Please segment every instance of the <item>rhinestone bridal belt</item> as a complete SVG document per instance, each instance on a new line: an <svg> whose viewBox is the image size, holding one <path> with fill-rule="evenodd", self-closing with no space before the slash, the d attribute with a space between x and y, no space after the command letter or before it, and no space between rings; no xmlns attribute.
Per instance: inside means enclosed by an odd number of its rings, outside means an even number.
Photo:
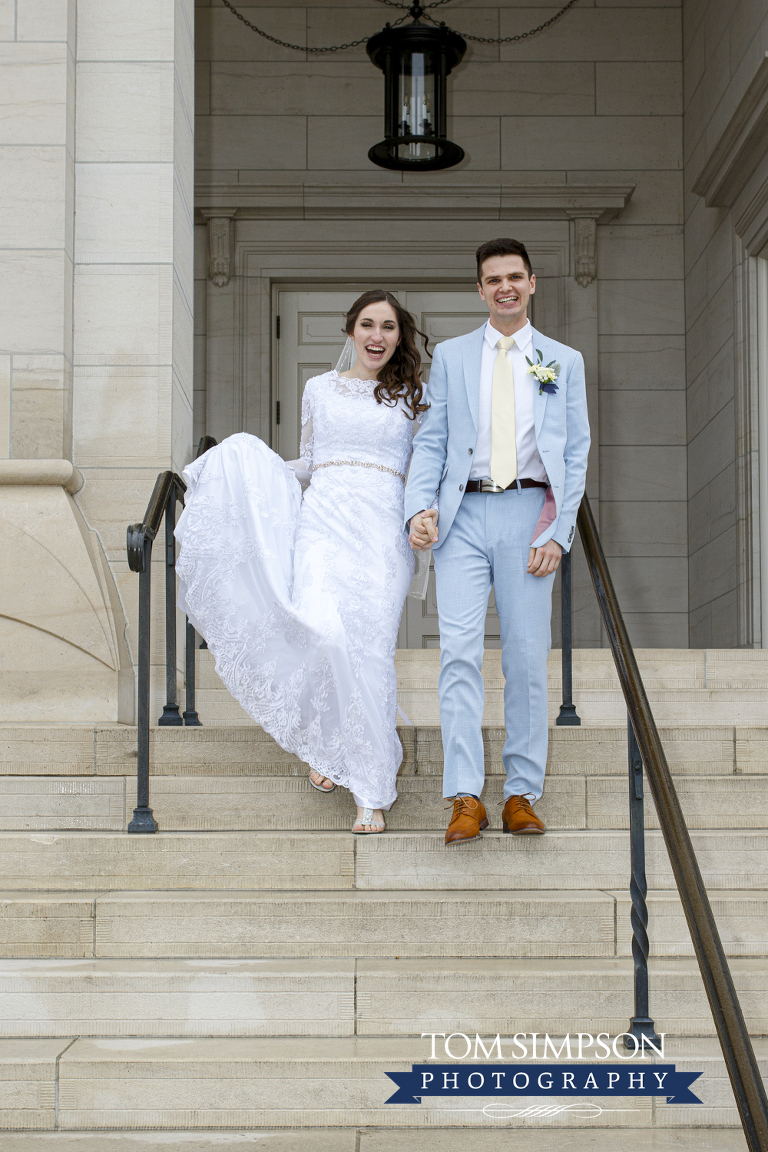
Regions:
<svg viewBox="0 0 768 1152"><path fill-rule="evenodd" d="M392 468L374 463L350 460L339 460L337 461L329 461L315 465L313 471L333 466L352 466L376 469L382 472L389 473L400 478L403 483L407 482L404 474Z"/></svg>

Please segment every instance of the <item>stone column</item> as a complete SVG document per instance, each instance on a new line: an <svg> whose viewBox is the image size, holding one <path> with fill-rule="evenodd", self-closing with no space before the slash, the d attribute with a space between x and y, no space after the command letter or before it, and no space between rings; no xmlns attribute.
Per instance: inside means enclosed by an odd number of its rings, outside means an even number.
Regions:
<svg viewBox="0 0 768 1152"><path fill-rule="evenodd" d="M71 455L72 281L73 242L75 43L75 0L17 0L16 4L0 4L0 204L0 282L3 291L0 312L0 458L59 458Z"/></svg>
<svg viewBox="0 0 768 1152"><path fill-rule="evenodd" d="M181 471L192 455L193 354L193 102L194 53L192 0L147 0L138 7L130 0L78 0L76 131L76 213L74 283L74 350L73 459L86 481L79 499L89 523L99 531L125 608L129 646L135 661L138 578L127 569L125 538L128 522L141 520L159 470ZM154 594L153 655L159 687L163 654L161 574L164 550L159 543L152 560L158 576Z"/></svg>
<svg viewBox="0 0 768 1152"><path fill-rule="evenodd" d="M192 94L194 65L192 0L146 0L138 7L129 0L0 0L0 284L0 463L0 529L16 542L0 568L0 598L13 589L13 621L0 617L0 694L8 703L1 718L61 720L132 720L133 713L132 667L123 637L133 646L138 580L126 571L125 534L127 523L141 519L158 470L182 468L192 454ZM87 697L86 714L72 712ZM35 686L33 702L23 684ZM163 642L156 627L156 652Z"/></svg>
<svg viewBox="0 0 768 1152"><path fill-rule="evenodd" d="M0 572L0 721L108 721L132 713L133 694L130 664L121 631L114 623L123 614L98 536L85 523L74 495L82 486L82 478L72 464L72 385L76 0L16 0L16 4L0 4L0 275L0 528L3 544Z"/></svg>

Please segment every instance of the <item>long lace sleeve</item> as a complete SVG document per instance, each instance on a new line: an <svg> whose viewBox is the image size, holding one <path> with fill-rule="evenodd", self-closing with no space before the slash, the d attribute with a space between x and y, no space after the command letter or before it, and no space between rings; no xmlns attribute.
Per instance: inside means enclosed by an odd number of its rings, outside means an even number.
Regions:
<svg viewBox="0 0 768 1152"><path fill-rule="evenodd" d="M440 511L440 487L438 487L438 491L435 492L435 496L429 508L434 508L435 511ZM420 412L416 418L415 422L420 428L421 424L421 420L424 416L424 412ZM429 550L429 555L432 555L432 550ZM411 596L412 592L408 592L409 596ZM409 464L409 474L411 469ZM417 563L417 570L418 568L418 561Z"/></svg>
<svg viewBox="0 0 768 1152"><path fill-rule="evenodd" d="M407 596L413 599L424 601L427 595L432 559L432 548L425 551L414 550L415 561L414 574ZM439 488L430 506L439 512ZM416 415L416 424L420 426L424 413Z"/></svg>
<svg viewBox="0 0 768 1152"><path fill-rule="evenodd" d="M429 507L439 512L439 485L434 498ZM419 427L421 426L424 413L419 413L414 420ZM429 554L431 558L431 549ZM418 569L418 562L417 564L417 571Z"/></svg>
<svg viewBox="0 0 768 1152"><path fill-rule="evenodd" d="M302 420L300 448L300 458L306 462L308 470L311 472L313 465L314 431L313 424L311 398L308 388L305 388L302 400Z"/></svg>
<svg viewBox="0 0 768 1152"><path fill-rule="evenodd" d="M302 413L300 451L299 459L286 462L293 470L304 490L310 482L313 463L314 432L312 415L311 398L308 387L305 387L302 402Z"/></svg>

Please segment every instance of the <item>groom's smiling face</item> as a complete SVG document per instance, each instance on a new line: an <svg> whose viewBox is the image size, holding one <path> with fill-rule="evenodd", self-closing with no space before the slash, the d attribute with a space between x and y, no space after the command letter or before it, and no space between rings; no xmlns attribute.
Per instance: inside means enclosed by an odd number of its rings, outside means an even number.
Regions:
<svg viewBox="0 0 768 1152"><path fill-rule="evenodd" d="M526 323L529 298L535 291L535 275L529 275L522 257L517 255L487 257L482 266L482 277L478 285L479 293L489 310L492 326L505 335L511 335Z"/></svg>

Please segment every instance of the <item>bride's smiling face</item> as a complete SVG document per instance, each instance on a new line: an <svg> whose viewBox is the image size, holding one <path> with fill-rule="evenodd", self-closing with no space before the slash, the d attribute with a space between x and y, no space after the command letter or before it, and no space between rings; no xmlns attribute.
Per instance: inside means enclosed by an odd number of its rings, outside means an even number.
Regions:
<svg viewBox="0 0 768 1152"><path fill-rule="evenodd" d="M364 369L373 376L390 360L400 341L400 333L396 313L390 304L385 301L371 303L361 311L357 319L352 336L357 357L357 369Z"/></svg>

